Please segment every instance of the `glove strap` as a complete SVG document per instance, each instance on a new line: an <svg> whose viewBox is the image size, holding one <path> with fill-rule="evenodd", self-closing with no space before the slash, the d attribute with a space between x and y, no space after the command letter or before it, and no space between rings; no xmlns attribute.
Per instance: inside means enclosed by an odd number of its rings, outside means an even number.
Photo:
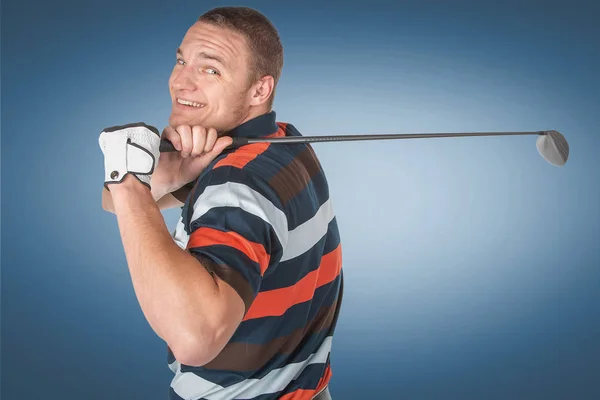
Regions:
<svg viewBox="0 0 600 400"><path fill-rule="evenodd" d="M105 153L110 155L110 157L105 157L105 184L121 182L124 178L128 171L127 166L127 150L129 138L124 135L107 135L105 139Z"/></svg>

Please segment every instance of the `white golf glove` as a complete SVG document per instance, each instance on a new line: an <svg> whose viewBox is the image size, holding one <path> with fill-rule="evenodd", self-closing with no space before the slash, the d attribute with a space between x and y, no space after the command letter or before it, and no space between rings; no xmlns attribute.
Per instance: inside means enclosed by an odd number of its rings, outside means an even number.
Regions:
<svg viewBox="0 0 600 400"><path fill-rule="evenodd" d="M99 137L99 145L104 155L105 171L105 179L104 186L109 189L108 184L122 182L127 174L134 174L139 180L150 188L151 176L159 158L160 134L155 127L140 122L126 125L107 128L102 131Z"/></svg>

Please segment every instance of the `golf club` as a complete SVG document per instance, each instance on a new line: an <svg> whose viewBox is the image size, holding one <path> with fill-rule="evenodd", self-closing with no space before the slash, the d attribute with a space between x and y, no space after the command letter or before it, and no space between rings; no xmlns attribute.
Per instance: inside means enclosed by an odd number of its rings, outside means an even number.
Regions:
<svg viewBox="0 0 600 400"><path fill-rule="evenodd" d="M286 144L343 141L387 140L396 139L410 139L433 138L490 136L533 135L538 135L536 146L539 153L546 161L555 166L563 166L567 161L569 154L569 146L567 141L563 135L557 131L553 130L548 130L544 131L508 132L482 132L460 133L431 133L409 134L383 134L359 135L315 136L300 136L268 138L256 138L234 137L232 143L229 148L256 143L277 143ZM176 151L171 142L163 138L160 144L160 152L172 152Z"/></svg>

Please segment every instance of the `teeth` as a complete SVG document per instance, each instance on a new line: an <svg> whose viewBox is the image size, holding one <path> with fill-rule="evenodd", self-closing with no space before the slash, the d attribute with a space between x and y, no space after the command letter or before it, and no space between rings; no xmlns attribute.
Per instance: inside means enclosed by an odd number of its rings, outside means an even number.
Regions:
<svg viewBox="0 0 600 400"><path fill-rule="evenodd" d="M200 108L203 106L199 103L193 102L181 99L178 98L177 101L179 104L186 105L198 108Z"/></svg>

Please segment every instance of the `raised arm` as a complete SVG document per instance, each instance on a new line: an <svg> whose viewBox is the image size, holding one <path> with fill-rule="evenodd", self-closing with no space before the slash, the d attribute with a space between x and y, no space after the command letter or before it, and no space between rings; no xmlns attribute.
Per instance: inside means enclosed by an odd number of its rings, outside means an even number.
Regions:
<svg viewBox="0 0 600 400"><path fill-rule="evenodd" d="M192 365L202 365L215 357L231 336L244 315L245 305L237 291L224 281L216 280L206 265L188 251L179 247L173 239L160 213L157 200L161 201L168 194L173 197L177 187L182 188L186 185L171 182L190 182L233 141L229 136L216 140L216 132L210 134L215 140L208 142L202 136L202 148L194 146L192 154L175 154L162 158L158 151L160 137L155 128L139 123L126 126L107 128L101 133L99 141L105 157L105 184L110 190L110 196L104 196L106 209L112 208L116 217L132 281L137 298L145 317L156 334L166 342L180 362ZM154 185L157 181L168 183ZM154 160L159 160L157 168Z"/></svg>

